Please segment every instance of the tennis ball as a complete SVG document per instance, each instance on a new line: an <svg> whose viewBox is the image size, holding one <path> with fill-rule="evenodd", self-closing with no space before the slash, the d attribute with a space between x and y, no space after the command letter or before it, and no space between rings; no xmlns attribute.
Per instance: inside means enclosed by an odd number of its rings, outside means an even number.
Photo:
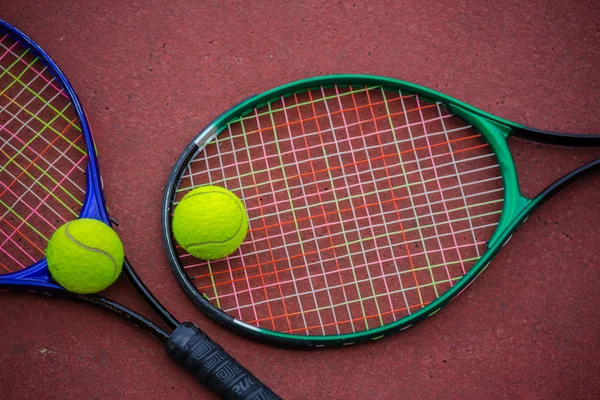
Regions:
<svg viewBox="0 0 600 400"><path fill-rule="evenodd" d="M124 252L122 243L113 229L100 221L93 219L78 219L65 224L55 231L48 244L46 251L46 258L51 275L57 282L69 291L84 294L93 293L103 290L114 282L119 277L124 259Z"/></svg>
<svg viewBox="0 0 600 400"><path fill-rule="evenodd" d="M235 194L224 188L216 186L202 186L187 193L177 205L175 209L172 223L173 233L178 243L190 254L200 259L211 260L222 258L231 254L239 247L246 235L248 227L248 219L246 211L242 202Z"/></svg>

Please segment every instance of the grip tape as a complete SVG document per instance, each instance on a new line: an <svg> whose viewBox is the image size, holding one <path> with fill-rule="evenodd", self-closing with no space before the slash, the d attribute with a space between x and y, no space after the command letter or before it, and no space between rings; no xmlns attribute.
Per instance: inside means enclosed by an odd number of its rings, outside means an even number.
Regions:
<svg viewBox="0 0 600 400"><path fill-rule="evenodd" d="M239 399L258 400L282 400L277 395L261 382L191 322L184 322L174 330L165 345L168 355L185 369L190 372L202 383L208 386L223 398L229 400Z"/></svg>

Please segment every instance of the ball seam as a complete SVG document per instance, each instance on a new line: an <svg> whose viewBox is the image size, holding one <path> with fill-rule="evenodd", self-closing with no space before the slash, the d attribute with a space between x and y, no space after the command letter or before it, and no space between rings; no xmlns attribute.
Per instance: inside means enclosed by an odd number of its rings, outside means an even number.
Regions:
<svg viewBox="0 0 600 400"><path fill-rule="evenodd" d="M91 247L84 244L80 242L71 235L68 230L69 225L72 221L65 225L65 234L67 238L77 245L87 250L101 254L109 258L113 265L113 277L116 275L117 269L116 261L113 256L109 253L101 249Z"/></svg>

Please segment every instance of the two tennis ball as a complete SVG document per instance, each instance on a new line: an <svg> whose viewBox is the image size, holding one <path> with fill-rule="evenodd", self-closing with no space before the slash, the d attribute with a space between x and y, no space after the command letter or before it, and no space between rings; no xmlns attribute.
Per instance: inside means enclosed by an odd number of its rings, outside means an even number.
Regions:
<svg viewBox="0 0 600 400"><path fill-rule="evenodd" d="M193 190L185 195L175 208L172 223L173 234L178 243L190 254L200 259L211 260L222 258L232 254L240 245L246 236L248 228L248 217L242 202L235 194L224 188L216 186L203 186Z"/></svg>
<svg viewBox="0 0 600 400"><path fill-rule="evenodd" d="M57 282L69 291L84 294L99 292L114 283L121 272L124 259L124 252L122 243L113 229L98 220L83 218L66 223L54 232L47 246L46 258L51 275ZM179 244L195 257L207 260L212 260L222 258L234 252L245 238L248 227L248 218L241 200L233 193L223 188L215 186L204 186L187 193L175 208L172 224L174 236Z"/></svg>

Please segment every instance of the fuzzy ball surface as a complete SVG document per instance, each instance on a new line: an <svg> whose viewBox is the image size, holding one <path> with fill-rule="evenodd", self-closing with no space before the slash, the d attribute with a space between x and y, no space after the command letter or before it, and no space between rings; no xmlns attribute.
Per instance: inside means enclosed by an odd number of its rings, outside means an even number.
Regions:
<svg viewBox="0 0 600 400"><path fill-rule="evenodd" d="M124 252L122 243L114 230L102 222L94 219L78 219L65 224L55 231L48 244L46 251L46 258L49 270L54 280L69 291L84 294L99 292L115 282L121 271L124 258Z"/></svg>
<svg viewBox="0 0 600 400"><path fill-rule="evenodd" d="M248 228L248 217L242 201L232 192L219 186L203 186L193 190L184 196L175 208L172 223L173 234L178 243L191 255L204 260L213 260L225 257L236 251L245 238Z"/></svg>

